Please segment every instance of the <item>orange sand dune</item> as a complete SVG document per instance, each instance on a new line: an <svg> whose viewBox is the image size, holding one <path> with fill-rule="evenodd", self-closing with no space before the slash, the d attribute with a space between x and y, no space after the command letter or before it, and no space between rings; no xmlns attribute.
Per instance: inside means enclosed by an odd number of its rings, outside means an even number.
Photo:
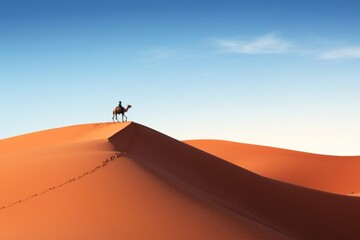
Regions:
<svg viewBox="0 0 360 240"><path fill-rule="evenodd" d="M127 155L131 159L157 175L162 181L170 183L185 191L188 195L210 203L214 203L238 215L246 217L258 223L297 239L359 239L358 223L360 219L360 198L328 193L298 186L262 177L240 167L166 136L149 128L137 124L133 124L111 137L110 141L119 149L124 148L123 143L131 136L135 136Z"/></svg>
<svg viewBox="0 0 360 240"><path fill-rule="evenodd" d="M224 204L221 199L214 200L211 192L207 192L197 183L207 181L213 168L208 169L203 159L228 164L222 160L190 147L182 143L135 123L105 123L80 125L43 131L6 139L0 141L0 239L38 239L208 239L290 239L277 224L274 228L271 221L260 221L255 217L258 212L251 213L251 207L246 204L237 206L243 210L238 211L228 207L227 182L220 181L210 188L215 191L224 191ZM195 169L189 168L188 162L199 162L197 167L206 171L197 173ZM176 175L167 167L167 161L174 164ZM253 174L241 169L239 173L252 176ZM243 189L239 188L236 194L240 194ZM218 188L224 183L223 189ZM253 205L256 210L257 203ZM220 168L219 175L223 172Z"/></svg>
<svg viewBox="0 0 360 240"><path fill-rule="evenodd" d="M360 198L329 193L266 178L151 129L136 123L105 123L81 125L38 132L0 141L0 239L179 239L359 239L358 223L360 219ZM277 154L275 150L267 154Z"/></svg>
<svg viewBox="0 0 360 240"><path fill-rule="evenodd" d="M264 176L282 181L324 191L342 194L348 194L360 192L360 156L349 157L347 156L331 156L308 153L277 148L217 140L189 140L191 141L184 141L188 144L226 160L239 166Z"/></svg>

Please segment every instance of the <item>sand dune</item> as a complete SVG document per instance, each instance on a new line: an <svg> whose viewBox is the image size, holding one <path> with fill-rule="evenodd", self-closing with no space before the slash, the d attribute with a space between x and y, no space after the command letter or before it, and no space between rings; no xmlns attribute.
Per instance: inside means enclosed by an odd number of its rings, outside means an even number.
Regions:
<svg viewBox="0 0 360 240"><path fill-rule="evenodd" d="M360 235L357 231L357 223L360 219L360 198L328 193L266 178L229 162L188 145L142 125L134 123L106 123L81 125L44 131L6 139L0 141L0 239L292 239L359 239Z"/></svg>
<svg viewBox="0 0 360 240"><path fill-rule="evenodd" d="M206 201L187 195L181 190L155 176L130 158L123 155L102 168L79 179L67 182L89 172L120 151L124 151L138 140L123 130L135 123L110 124L89 124L49 130L6 139L0 141L0 207L8 206L0 211L0 239L247 239L288 239L283 234ZM106 139L117 132L126 138L116 141L116 147Z"/></svg>
<svg viewBox="0 0 360 240"><path fill-rule="evenodd" d="M342 194L348 194L355 193L360 191L360 156L331 156L308 153L277 148L217 140L189 140L191 141L184 141L188 144L226 160L239 166L264 176L286 182L324 191Z"/></svg>

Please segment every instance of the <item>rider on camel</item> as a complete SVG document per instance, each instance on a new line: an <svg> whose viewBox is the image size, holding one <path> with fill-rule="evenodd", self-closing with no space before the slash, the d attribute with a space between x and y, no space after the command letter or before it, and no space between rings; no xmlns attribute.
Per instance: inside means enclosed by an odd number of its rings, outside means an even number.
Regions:
<svg viewBox="0 0 360 240"><path fill-rule="evenodd" d="M119 101L119 105L118 106L120 109L121 114L123 111L124 113L124 107L122 105L121 101Z"/></svg>

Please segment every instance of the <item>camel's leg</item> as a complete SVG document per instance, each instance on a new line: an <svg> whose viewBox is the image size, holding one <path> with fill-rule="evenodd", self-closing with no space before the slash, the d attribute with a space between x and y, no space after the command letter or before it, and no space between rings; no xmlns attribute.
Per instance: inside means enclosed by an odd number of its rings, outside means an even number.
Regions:
<svg viewBox="0 0 360 240"><path fill-rule="evenodd" d="M117 114L114 110L113 113L113 118L112 116L113 123L114 121L115 123L114 118L118 121L117 116Z"/></svg>
<svg viewBox="0 0 360 240"><path fill-rule="evenodd" d="M125 114L122 114L122 122L124 122L124 116L125 118L125 122L127 122L127 118Z"/></svg>

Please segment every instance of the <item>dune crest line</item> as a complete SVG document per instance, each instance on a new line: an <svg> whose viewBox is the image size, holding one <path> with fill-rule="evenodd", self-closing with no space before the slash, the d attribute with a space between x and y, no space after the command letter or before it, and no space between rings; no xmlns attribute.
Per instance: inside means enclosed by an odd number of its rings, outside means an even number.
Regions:
<svg viewBox="0 0 360 240"><path fill-rule="evenodd" d="M1 210L12 207L13 206L24 202L34 198L42 195L50 191L55 190L64 186L70 183L77 181L86 176L89 175L106 166L111 162L121 157L125 156L133 143L134 141L136 131L134 127L132 135L127 143L123 145L123 150L116 153L112 155L101 163L90 170L83 173L60 184L47 188L47 189L22 199L18 200L6 205L1 206L0 209Z"/></svg>

